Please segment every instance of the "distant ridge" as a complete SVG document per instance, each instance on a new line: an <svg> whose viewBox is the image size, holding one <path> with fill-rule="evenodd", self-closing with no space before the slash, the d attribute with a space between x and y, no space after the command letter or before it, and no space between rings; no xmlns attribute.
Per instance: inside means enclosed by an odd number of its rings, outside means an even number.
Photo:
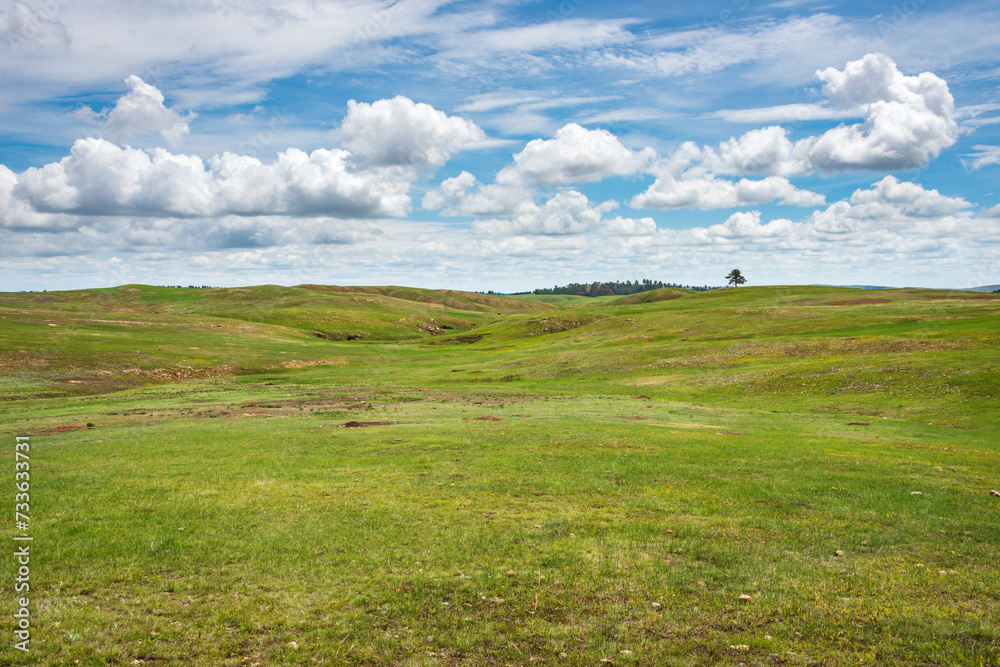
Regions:
<svg viewBox="0 0 1000 667"><path fill-rule="evenodd" d="M991 292L1000 290L1000 284L995 285L991 285L975 287L963 288L959 288L963 291Z"/></svg>
<svg viewBox="0 0 1000 667"><path fill-rule="evenodd" d="M888 286L860 285L825 285L815 284L812 286L837 287L871 290L892 289L952 289L959 291L993 292L1000 289L1000 284L974 287L960 288L915 287L917 286L898 287Z"/></svg>
<svg viewBox="0 0 1000 667"><path fill-rule="evenodd" d="M813 284L810 286L823 287L835 287L855 289L873 290L890 289L916 289L913 287L901 287L885 286L863 285L840 285L818 284Z"/></svg>

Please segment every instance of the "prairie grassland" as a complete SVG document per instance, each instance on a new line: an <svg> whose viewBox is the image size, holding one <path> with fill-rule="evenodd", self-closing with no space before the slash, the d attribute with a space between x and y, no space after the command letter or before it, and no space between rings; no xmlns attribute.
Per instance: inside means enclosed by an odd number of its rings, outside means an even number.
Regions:
<svg viewBox="0 0 1000 667"><path fill-rule="evenodd" d="M653 295L640 299L536 300L399 288L262 287L237 290L177 290L130 286L113 290L0 295L0 406L10 462L16 435L31 435L31 653L15 651L9 634L0 649L1 664L294 665L658 665L1000 665L1000 505L1000 423L1000 298L959 292L783 287ZM0 614L13 615L16 561L0 558ZM7 535L14 535L12 483L0 499Z"/></svg>

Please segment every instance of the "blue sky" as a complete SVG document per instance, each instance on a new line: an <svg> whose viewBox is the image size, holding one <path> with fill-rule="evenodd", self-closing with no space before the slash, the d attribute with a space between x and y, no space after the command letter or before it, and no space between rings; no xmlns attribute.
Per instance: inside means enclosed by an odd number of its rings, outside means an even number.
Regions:
<svg viewBox="0 0 1000 667"><path fill-rule="evenodd" d="M94 287L122 284L394 284L453 289L513 291L574 281L652 279L691 284L721 284L727 271L739 266L752 284L861 284L963 287L1000 283L1000 49L1000 11L994 3L911 0L866 3L733 0L703 3L603 2L288 1L196 0L139 4L106 0L0 1L0 290Z"/></svg>

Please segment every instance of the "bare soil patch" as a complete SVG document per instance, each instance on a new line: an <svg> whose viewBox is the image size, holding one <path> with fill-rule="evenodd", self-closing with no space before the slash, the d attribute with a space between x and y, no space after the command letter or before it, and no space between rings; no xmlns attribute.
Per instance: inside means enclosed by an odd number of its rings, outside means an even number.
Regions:
<svg viewBox="0 0 1000 667"><path fill-rule="evenodd" d="M63 425L60 425L48 430L40 432L39 435L49 435L61 433L78 430L87 430L88 427L84 425L72 425L67 424Z"/></svg>
<svg viewBox="0 0 1000 667"><path fill-rule="evenodd" d="M838 306L876 305L881 304L890 303L889 299L874 298L870 299L856 299L842 300L831 302L825 305Z"/></svg>

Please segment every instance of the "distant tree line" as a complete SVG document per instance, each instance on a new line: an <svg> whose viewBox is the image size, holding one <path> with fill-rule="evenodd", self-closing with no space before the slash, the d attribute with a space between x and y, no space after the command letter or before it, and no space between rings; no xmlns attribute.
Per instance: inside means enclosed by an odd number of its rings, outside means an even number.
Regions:
<svg viewBox="0 0 1000 667"><path fill-rule="evenodd" d="M571 283L567 285L536 289L531 292L525 292L521 294L552 295L573 295L593 297L604 296L623 296L663 288L678 288L699 291L706 291L714 288L707 286L692 286L675 283L667 283L657 280L643 279L643 280L621 282L617 281L585 283Z"/></svg>

